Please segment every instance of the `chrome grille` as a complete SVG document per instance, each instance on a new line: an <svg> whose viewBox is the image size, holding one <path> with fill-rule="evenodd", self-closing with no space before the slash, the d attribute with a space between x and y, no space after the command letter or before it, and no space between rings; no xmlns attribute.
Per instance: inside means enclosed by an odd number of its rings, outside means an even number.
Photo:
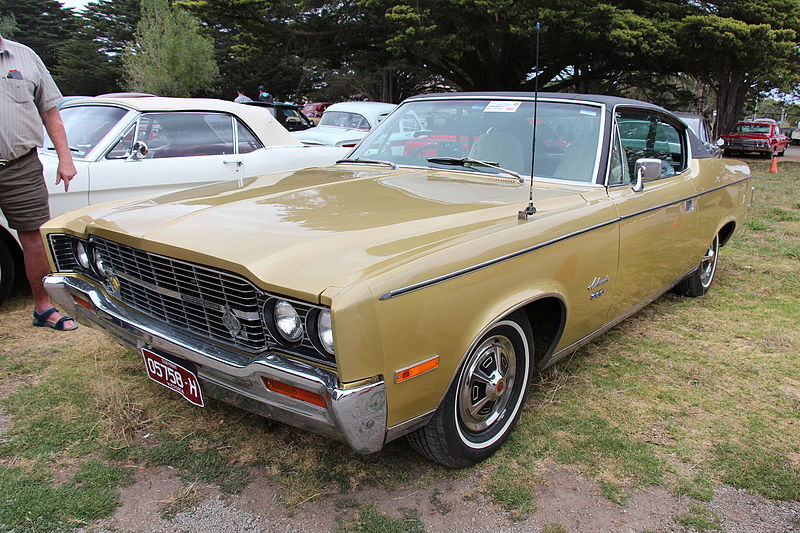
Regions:
<svg viewBox="0 0 800 533"><path fill-rule="evenodd" d="M78 264L73 252L72 243L72 239L66 235L60 234L49 234L48 236L51 250L56 266L58 272L70 272L76 270Z"/></svg>
<svg viewBox="0 0 800 533"><path fill-rule="evenodd" d="M161 320L172 326L240 347L252 349L261 349L267 346L268 336L259 313L259 293L252 284L237 275L147 252L106 240L93 238L94 253L101 254L106 265L121 280L117 298L135 309ZM241 325L241 330L234 334L224 325L223 316L231 312Z"/></svg>

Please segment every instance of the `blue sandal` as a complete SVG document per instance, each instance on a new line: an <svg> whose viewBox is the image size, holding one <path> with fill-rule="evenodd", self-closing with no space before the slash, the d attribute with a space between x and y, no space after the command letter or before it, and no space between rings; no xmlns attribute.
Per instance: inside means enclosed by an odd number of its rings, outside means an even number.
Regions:
<svg viewBox="0 0 800 533"><path fill-rule="evenodd" d="M77 329L78 327L77 323L74 323L74 319L68 316L64 316L55 322L49 322L48 318L54 314L60 312L55 307L51 307L39 314L34 308L33 315L33 320L32 322L33 326L42 327L49 327L58 331L69 331ZM73 327L67 328L63 324L68 321L73 321Z"/></svg>

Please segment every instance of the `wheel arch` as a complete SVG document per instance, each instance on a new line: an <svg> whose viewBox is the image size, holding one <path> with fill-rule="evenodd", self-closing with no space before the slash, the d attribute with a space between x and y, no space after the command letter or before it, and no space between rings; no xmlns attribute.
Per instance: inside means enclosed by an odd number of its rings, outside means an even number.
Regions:
<svg viewBox="0 0 800 533"><path fill-rule="evenodd" d="M733 234L735 230L736 226L736 222L734 220L730 220L721 227L718 231L719 239L720 239L719 246L724 246L729 240Z"/></svg>
<svg viewBox="0 0 800 533"><path fill-rule="evenodd" d="M13 232L4 225L0 223L0 241L2 241L11 252L13 258L18 272L24 272L24 259L21 245Z"/></svg>

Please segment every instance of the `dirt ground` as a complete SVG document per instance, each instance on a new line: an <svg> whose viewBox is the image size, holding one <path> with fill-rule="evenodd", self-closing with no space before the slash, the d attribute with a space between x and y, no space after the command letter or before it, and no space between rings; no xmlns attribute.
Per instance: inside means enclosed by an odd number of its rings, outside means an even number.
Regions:
<svg viewBox="0 0 800 533"><path fill-rule="evenodd" d="M481 494L475 492L476 480L472 478L442 480L428 487L398 491L391 491L375 488L344 494L333 491L293 508L286 508L278 499L279 486L260 477L257 469L252 472L254 481L241 494L225 497L213 486L183 483L170 467L144 468L136 473L134 482L121 490L122 505L113 517L89 527L84 531L187 532L281 532L328 531L351 520L357 507L371 504L384 514L400 519L404 510L417 510L427 533L540 532L547 525L559 524L568 533L641 533L647 531L670 532L693 531L678 524L676 518L687 511L689 499L673 496L665 487L650 487L635 493L624 507L601 496L598 483L559 465L545 464L542 475L543 481L535 495L536 511L521 521L495 507ZM724 531L728 533L800 533L800 502L776 502L730 487L718 489L709 506L719 517ZM174 502L187 500L191 502L185 509L169 519L162 518L162 508Z"/></svg>

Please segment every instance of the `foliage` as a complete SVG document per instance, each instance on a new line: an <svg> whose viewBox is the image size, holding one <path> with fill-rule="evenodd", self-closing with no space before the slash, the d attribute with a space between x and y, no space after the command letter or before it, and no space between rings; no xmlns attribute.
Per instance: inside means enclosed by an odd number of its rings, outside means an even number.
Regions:
<svg viewBox="0 0 800 533"><path fill-rule="evenodd" d="M57 50L61 43L67 40L76 27L75 22L75 17L70 9L64 8L58 0L0 0L0 19L5 19L6 29L13 30L13 39L32 48L39 56L47 67L53 69L57 64Z"/></svg>
<svg viewBox="0 0 800 533"><path fill-rule="evenodd" d="M214 60L214 49L212 40L199 33L200 21L182 9L169 7L167 0L143 0L142 5L142 16L136 31L136 39L123 53L123 63L126 86L132 90L167 96L183 97L208 92L218 75L218 68Z"/></svg>

